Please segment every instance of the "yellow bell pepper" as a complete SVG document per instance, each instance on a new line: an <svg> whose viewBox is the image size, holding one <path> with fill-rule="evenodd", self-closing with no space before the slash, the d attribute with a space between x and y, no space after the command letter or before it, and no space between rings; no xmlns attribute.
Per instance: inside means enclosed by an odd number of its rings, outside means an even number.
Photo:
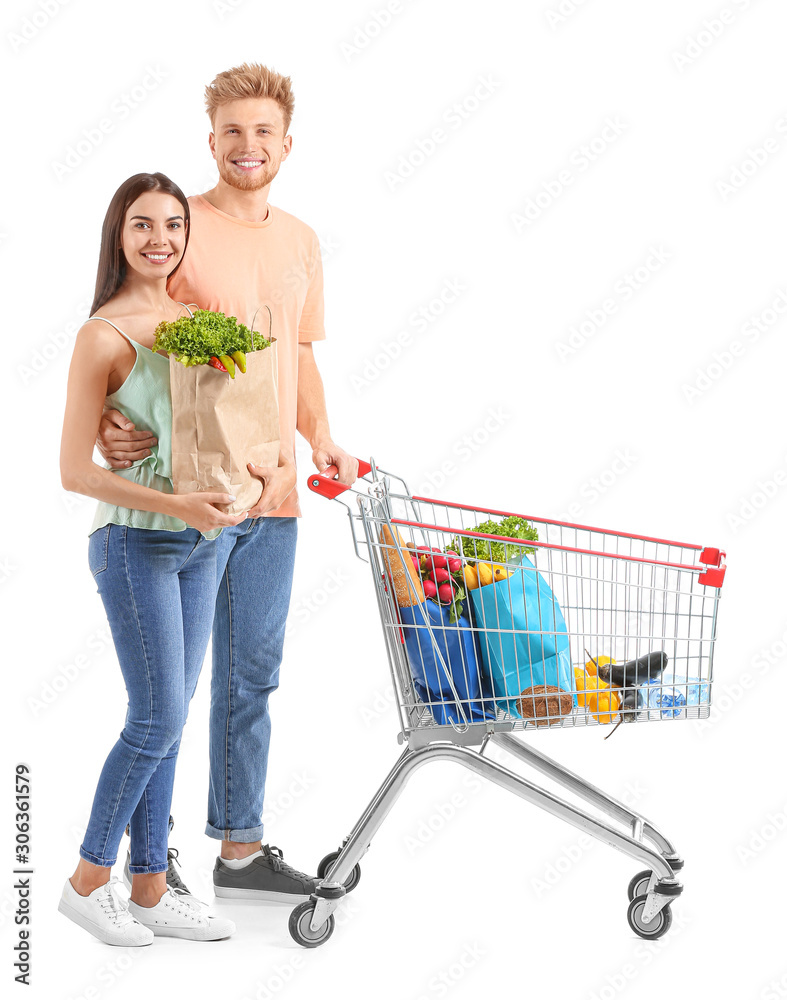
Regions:
<svg viewBox="0 0 787 1000"><path fill-rule="evenodd" d="M620 699L618 694L613 690L607 690L605 691L597 691L588 695L588 709L598 722L604 724L611 723L620 707Z"/></svg>
<svg viewBox="0 0 787 1000"><path fill-rule="evenodd" d="M590 700L598 690L608 688L608 685L597 677L597 675L588 673L580 668L574 668L575 678L575 686L578 693L578 705L581 707L589 707Z"/></svg>
<svg viewBox="0 0 787 1000"><path fill-rule="evenodd" d="M615 660L606 656L596 657L595 663L592 659L586 663L585 668L588 673L593 675L597 675L597 667L607 664L615 664Z"/></svg>

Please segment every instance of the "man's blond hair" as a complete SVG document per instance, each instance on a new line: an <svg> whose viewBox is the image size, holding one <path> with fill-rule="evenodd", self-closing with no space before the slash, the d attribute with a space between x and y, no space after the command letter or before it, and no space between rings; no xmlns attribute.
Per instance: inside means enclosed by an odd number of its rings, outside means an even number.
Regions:
<svg viewBox="0 0 787 1000"><path fill-rule="evenodd" d="M211 121L211 126L215 127L215 115L219 107L233 100L248 98L271 98L279 104L283 118L285 137L288 132L294 109L294 99L290 78L260 64L244 63L227 71L219 73L212 82L206 86L205 95L206 109Z"/></svg>

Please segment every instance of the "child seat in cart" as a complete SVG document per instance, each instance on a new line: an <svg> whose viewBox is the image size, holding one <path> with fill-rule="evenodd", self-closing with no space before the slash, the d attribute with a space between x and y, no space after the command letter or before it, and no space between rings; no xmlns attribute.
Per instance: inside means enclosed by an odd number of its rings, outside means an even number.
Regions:
<svg viewBox="0 0 787 1000"><path fill-rule="evenodd" d="M315 893L291 912L290 935L304 947L318 947L334 932L334 911L360 880L360 860L413 772L428 761L449 760L460 764L634 859L643 868L629 882L628 924L639 937L657 939L670 928L672 904L683 889L678 877L684 863L673 844L651 821L523 742L517 735L544 727L608 726L707 718L710 712L718 603L726 569L723 550L415 496L402 478L377 466L359 459L359 478L352 488L338 482L335 465L308 478L309 489L346 507L356 556L369 564L395 693L403 752L342 845L321 860ZM489 743L551 779L607 817L591 814L486 756ZM354 494L356 508L338 497Z"/></svg>

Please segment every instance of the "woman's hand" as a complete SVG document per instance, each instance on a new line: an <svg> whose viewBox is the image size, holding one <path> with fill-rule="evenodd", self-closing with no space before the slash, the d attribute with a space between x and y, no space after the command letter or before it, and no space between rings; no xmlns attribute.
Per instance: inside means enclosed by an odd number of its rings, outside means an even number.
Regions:
<svg viewBox="0 0 787 1000"><path fill-rule="evenodd" d="M242 512L238 514L226 514L217 509L214 504L225 504L233 502L234 497L226 493L210 492L195 492L186 494L168 495L170 509L168 513L183 520L190 526L202 532L208 531L218 527L232 526L241 523L246 517L248 512Z"/></svg>

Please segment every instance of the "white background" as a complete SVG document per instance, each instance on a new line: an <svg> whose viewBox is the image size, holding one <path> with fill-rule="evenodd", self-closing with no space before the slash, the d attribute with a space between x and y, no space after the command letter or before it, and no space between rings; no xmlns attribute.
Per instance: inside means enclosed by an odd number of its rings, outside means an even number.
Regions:
<svg viewBox="0 0 787 1000"><path fill-rule="evenodd" d="M0 252L4 279L6 511L0 556L6 639L2 837L2 982L13 988L12 765L28 762L33 782L33 987L27 995L59 998L201 995L235 999L337 994L404 998L531 993L565 998L768 997L787 995L783 902L787 809L780 705L787 635L783 582L785 493L784 382L784 275L787 12L780 0L453 2L140 2L124 5L68 0L15 0L2 14L5 157ZM603 728L537 733L532 744L640 809L672 838L687 861L671 934L653 944L634 937L626 922L626 886L638 864L492 786L479 787L451 764L419 770L376 838L331 942L313 951L298 948L287 934L288 907L221 903L239 926L234 938L214 945L159 939L148 949L121 951L100 944L55 912L64 879L73 871L101 763L123 724L125 693L85 553L95 501L63 492L57 464L72 338L92 299L101 220L117 184L137 170L165 171L191 195L215 183L202 90L216 73L246 60L262 62L293 78L293 151L273 184L271 202L310 223L324 243L327 341L316 346L335 440L359 456L374 459L428 495L551 517L570 512L577 521L725 548L730 566L720 608L711 723L623 727L606 743ZM399 753L381 632L367 567L353 556L344 510L301 489L303 508L289 636L275 710L265 834L296 867L310 869L341 841ZM190 714L177 769L174 834L187 884L208 900L217 842L206 839L208 660ZM557 348L586 320L573 353L562 359ZM587 316L611 298L616 309L595 327ZM310 449L299 439L300 483L311 469ZM541 208L534 222L516 226L532 198ZM599 139L608 119L619 123L615 141ZM428 156L420 151L435 128L443 132ZM617 284L644 266L630 294ZM745 330L759 316L765 331L755 341ZM412 319L422 306L431 319L420 330Z"/></svg>

